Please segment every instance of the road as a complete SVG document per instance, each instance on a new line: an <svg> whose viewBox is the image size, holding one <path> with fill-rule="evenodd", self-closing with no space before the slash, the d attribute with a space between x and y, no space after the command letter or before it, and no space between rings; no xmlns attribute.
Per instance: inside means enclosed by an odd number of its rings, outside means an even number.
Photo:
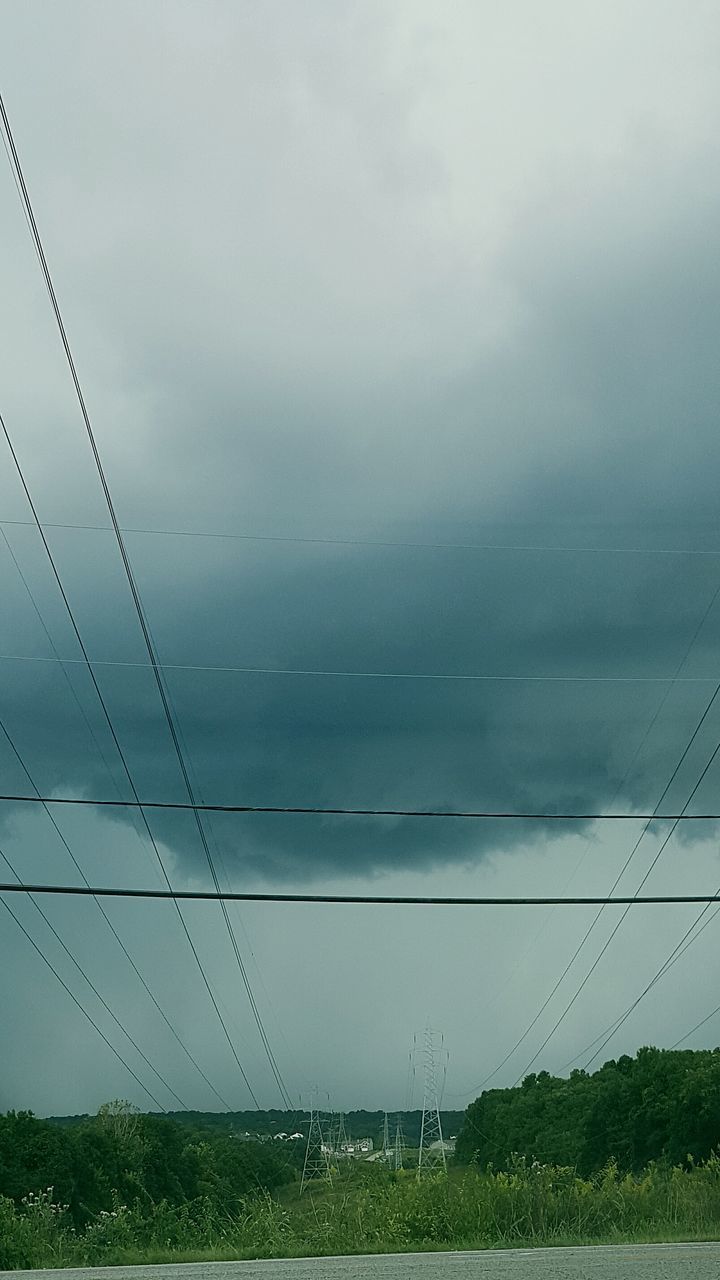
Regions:
<svg viewBox="0 0 720 1280"><path fill-rule="evenodd" d="M720 1275L720 1244L696 1244L595 1247L449 1253L433 1253L250 1262L202 1263L62 1270L62 1280L410 1280L416 1276L421 1280L528 1280L685 1280L690 1273L694 1280L717 1280ZM12 1276L26 1279L58 1277L58 1271L0 1272L0 1278Z"/></svg>

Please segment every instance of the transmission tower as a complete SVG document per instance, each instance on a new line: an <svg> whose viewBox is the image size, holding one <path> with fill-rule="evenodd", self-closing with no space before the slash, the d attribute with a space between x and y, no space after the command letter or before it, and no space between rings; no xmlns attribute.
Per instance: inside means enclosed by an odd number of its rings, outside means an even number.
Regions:
<svg viewBox="0 0 720 1280"><path fill-rule="evenodd" d="M326 1141L319 1111L311 1103L309 1131L301 1181L300 1194L313 1182L321 1181L332 1184L332 1178L329 1155L329 1145Z"/></svg>
<svg viewBox="0 0 720 1280"><path fill-rule="evenodd" d="M386 1164L390 1162L391 1153L389 1133L389 1125L387 1111L384 1115L382 1146L382 1157Z"/></svg>
<svg viewBox="0 0 720 1280"><path fill-rule="evenodd" d="M347 1144L347 1136L344 1113L338 1113L335 1117L331 1126L329 1146L331 1150L331 1154L336 1157L343 1157L346 1153L343 1149Z"/></svg>
<svg viewBox="0 0 720 1280"><path fill-rule="evenodd" d="M392 1165L393 1168L396 1172L403 1169L403 1162L404 1140L400 1114L397 1114Z"/></svg>
<svg viewBox="0 0 720 1280"><path fill-rule="evenodd" d="M428 1172L447 1172L447 1166L440 1115L440 1110L437 1079L437 1059L443 1051L442 1039L427 1026L424 1035L423 1057L424 1073L423 1105L417 1175L418 1179Z"/></svg>

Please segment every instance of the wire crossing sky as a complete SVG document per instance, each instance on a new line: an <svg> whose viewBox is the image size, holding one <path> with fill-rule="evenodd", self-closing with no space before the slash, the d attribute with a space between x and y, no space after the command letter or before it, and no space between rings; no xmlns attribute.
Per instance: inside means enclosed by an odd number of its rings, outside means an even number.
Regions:
<svg viewBox="0 0 720 1280"><path fill-rule="evenodd" d="M23 980L0 991L0 1016L11 1032L4 1082L7 1106L71 1113L126 1095L145 1107L153 1063L158 1104L287 1106L318 1080L340 1106L398 1107L411 1029L432 1021L452 1049L448 1093L484 1078L510 1084L523 1064L507 1051L523 1030L523 1060L557 1071L583 1050L619 1053L643 1043L713 1043L718 966L711 919L717 884L720 710L714 703L720 621L716 325L719 186L715 9L702 4L692 22L649 3L590 12L562 0L543 8L518 0L499 12L461 0L450 15L436 0L362 7L213 4L156 10L125 0L103 15L87 0L68 0L60 15L33 0L7 16L0 74L8 162L0 172L0 250L11 323L0 357L7 462L0 470L0 720L0 844L24 886L51 889L39 915L27 892L8 886L0 965ZM438 902L518 903L574 902L530 934L523 911L438 914ZM632 907L632 929L592 909L611 900ZM40 1043L58 1066L51 1082L36 1067ZM116 887L99 912L92 886Z"/></svg>

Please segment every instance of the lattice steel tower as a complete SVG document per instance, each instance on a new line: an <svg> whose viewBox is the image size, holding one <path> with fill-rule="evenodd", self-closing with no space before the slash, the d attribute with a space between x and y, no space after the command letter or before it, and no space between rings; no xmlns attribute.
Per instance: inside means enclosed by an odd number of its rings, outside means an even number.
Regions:
<svg viewBox="0 0 720 1280"><path fill-rule="evenodd" d="M323 1130L320 1113L311 1103L309 1132L301 1181L300 1194L313 1182L323 1181L332 1184L332 1176L330 1164L330 1154Z"/></svg>
<svg viewBox="0 0 720 1280"><path fill-rule="evenodd" d="M400 1114L398 1114L396 1122L393 1157L391 1166L396 1172L403 1169L403 1164L404 1139Z"/></svg>
<svg viewBox="0 0 720 1280"><path fill-rule="evenodd" d="M441 1122L437 1078L437 1059L442 1050L442 1039L427 1026L425 1030L423 1051L424 1073L423 1105L417 1176L419 1180L426 1173L447 1172L447 1164Z"/></svg>

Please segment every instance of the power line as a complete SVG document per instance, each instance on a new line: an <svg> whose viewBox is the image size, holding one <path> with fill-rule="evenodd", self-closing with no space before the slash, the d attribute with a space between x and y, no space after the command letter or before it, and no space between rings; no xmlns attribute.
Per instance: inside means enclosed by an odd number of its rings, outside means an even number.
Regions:
<svg viewBox="0 0 720 1280"><path fill-rule="evenodd" d="M612 1022L603 1029L600 1033L561 1068L563 1072L581 1059L610 1032L614 1033L649 991L682 957L712 922L720 912L719 906L705 921L695 934L696 927L705 915L708 908L702 911L683 936L671 953L656 972L651 981L640 995Z"/></svg>
<svg viewBox="0 0 720 1280"><path fill-rule="evenodd" d="M0 802L118 808L188 811L200 813L318 815L486 820L579 821L643 821L648 823L669 821L682 822L715 821L720 819L720 813L707 812L697 813L620 812L616 813L470 810L377 809L312 806L284 806L192 803L167 801L96 799L86 797L36 796L1 793Z"/></svg>
<svg viewBox="0 0 720 1280"><path fill-rule="evenodd" d="M133 797L134 807L138 808L164 880L170 890L171 886L162 857L142 804L105 700L92 667L90 660L54 557L39 520L37 510L2 414L0 414L0 425L29 507L33 515L54 578L79 647L84 659L96 694ZM240 1060L196 947L190 934L179 906L176 904L177 915L232 1054L242 1078L256 1106L259 1104ZM2 98L0 94L0 114L3 110ZM35 801L48 803L41 796Z"/></svg>
<svg viewBox="0 0 720 1280"><path fill-rule="evenodd" d="M365 895L265 892L241 892L229 890L174 890L64 885L0 883L0 892L20 892L38 894L169 900L328 904L448 906L511 906L634 906L720 903L720 891L713 894L676 895L556 897L548 896L521 897L515 896L492 896L470 897L390 895Z"/></svg>
<svg viewBox="0 0 720 1280"><path fill-rule="evenodd" d="M215 1087L184 1042L152 990L112 922L99 898L95 897L94 901L104 921L156 1009L185 1055L220 1103L229 1111L231 1106ZM89 889L90 885L85 873L46 803L42 802L44 811L82 880L84 885ZM36 785L4 722L0 718L0 728L21 768L39 796ZM170 1090L174 1097L179 1101L178 1095ZM0 850L0 855L8 861L5 855ZM41 913L48 924L47 918Z"/></svg>
<svg viewBox="0 0 720 1280"><path fill-rule="evenodd" d="M313 668L293 668L189 663L147 662L113 659L93 659L92 665L98 667L166 671L186 671L204 673L254 675L341 679L494 683L567 684L681 684L701 685L715 682L715 675L689 677L659 676L561 675L528 675L524 674L373 671ZM48 664L59 662L69 665L81 663L82 659L63 657L15 654L0 654L0 661Z"/></svg>
<svg viewBox="0 0 720 1280"><path fill-rule="evenodd" d="M616 788L611 805L618 798L658 719L674 685L688 660L691 652L720 594L720 583L714 591L698 622L674 674L673 683L665 691L625 771ZM507 1063L534 1028L588 940L602 913L601 908L547 997L520 1037L497 1066L475 1088L457 1096L464 1097L473 1092L479 1092ZM639 840L611 888L611 894L616 889L639 844ZM580 863L574 870L563 888L566 893L587 854L587 850ZM530 951L542 934L553 913L552 911L531 944ZM612 940L614 932L608 942Z"/></svg>
<svg viewBox="0 0 720 1280"><path fill-rule="evenodd" d="M695 933L697 926L709 910L710 902L699 915L686 931L682 937L645 987L621 1016L611 1027L599 1047L589 1060L587 1065L592 1064L639 1004L656 984L693 944L718 912L713 913L701 928Z"/></svg>
<svg viewBox="0 0 720 1280"><path fill-rule="evenodd" d="M93 457L135 608L173 745L186 789L191 802L195 800L186 762L180 743L143 605L118 520L73 357L14 138L3 100L0 94L0 112L12 159L12 166L21 190L21 200L30 228L32 238L53 311ZM225 903L221 901L221 908L238 967L271 1069L283 1099L291 1107L290 1097L278 1069L249 980ZM219 890L219 880L200 815L195 811L194 816L199 836L215 886Z"/></svg>
<svg viewBox="0 0 720 1280"><path fill-rule="evenodd" d="M700 1021L694 1025L692 1029L687 1032L681 1037L670 1047L672 1051L688 1039L697 1031L720 1012L720 1005L714 1009Z"/></svg>
<svg viewBox="0 0 720 1280"><path fill-rule="evenodd" d="M631 904L628 904L594 961L536 1053L527 1065L517 1082L518 1084L543 1051L570 1011L611 944L627 916ZM658 802L662 803L715 700L720 692L719 683ZM678 826L679 818L673 823L638 886L637 894L647 881ZM720 751L720 740L706 763L685 804L684 809L690 804ZM614 885L614 888L632 859L647 829L646 825ZM660 975L660 971L635 1003L644 996ZM631 1011L629 1009L608 1038L609 1040ZM600 911L589 928L581 947L599 918ZM600 1046L599 1053L607 1042Z"/></svg>
<svg viewBox="0 0 720 1280"><path fill-rule="evenodd" d="M113 786L119 797L120 793L116 781L100 744L67 670L67 665L59 654L33 593L4 529L0 526L0 531L6 548L16 570L20 580L53 654L60 664L69 691L78 708L80 714Z"/></svg>
<svg viewBox="0 0 720 1280"><path fill-rule="evenodd" d="M249 542L331 546L364 547L374 549L397 549L478 552L561 554L621 555L720 558L720 550L669 548L574 546L550 544L511 544L380 539L369 539L341 537L282 535L268 535L253 533L124 526L120 527L123 534ZM44 522L44 528L94 532L112 532L112 526L63 522ZM0 525L26 526L28 521L5 519L0 521Z"/></svg>
<svg viewBox="0 0 720 1280"><path fill-rule="evenodd" d="M633 901L638 900L637 893L647 880L678 824L684 817L687 809L709 769L720 745L711 756L679 815L672 819L673 825L642 880L634 898L627 901L626 908L590 969L576 990L537 1052L518 1079L520 1081L549 1042L573 1006L622 924ZM505 1056L477 1087L479 1091L502 1069L527 1038L552 1000L577 958L583 950L600 919L607 903L601 902L599 910L591 922L562 972L538 1010ZM645 835L658 816L658 810L667 795L720 692L720 683L718 683L655 806L653 814L649 815L640 834L611 887L612 895L630 865Z"/></svg>
<svg viewBox="0 0 720 1280"><path fill-rule="evenodd" d="M143 1082L119 1051L112 1043L104 1033L88 1011L71 989L36 942L7 902L1 898L2 904L14 920L23 934L40 957L57 979L83 1015L145 1093L157 1107L160 1111L165 1112L165 1108ZM49 922L42 912L37 903L34 904L49 925ZM86 979L92 990L96 991L91 982ZM9 866L11 866L4 854L1 855ZM8 891L10 891L19 886L9 886ZM177 1097L173 1090L169 1090L173 1097ZM124 1030L116 1018L114 1018L122 1030ZM129 1041L134 1044L133 1040L128 1036ZM50 924L51 931L56 933ZM79 969L77 962L73 961ZM62 944L66 951L66 947Z"/></svg>

